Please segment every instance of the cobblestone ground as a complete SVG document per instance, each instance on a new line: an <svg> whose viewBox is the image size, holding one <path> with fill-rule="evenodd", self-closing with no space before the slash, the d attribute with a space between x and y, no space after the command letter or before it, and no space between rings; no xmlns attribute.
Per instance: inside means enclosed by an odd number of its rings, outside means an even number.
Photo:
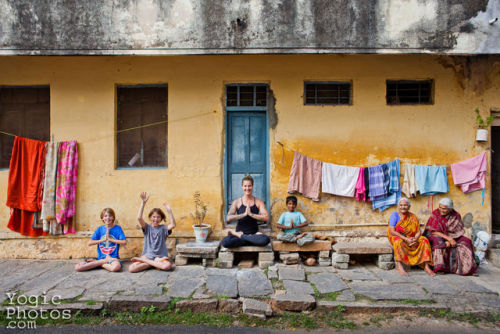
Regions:
<svg viewBox="0 0 500 334"><path fill-rule="evenodd" d="M155 305L159 309L167 307L175 299L177 308L205 311L237 312L241 309L245 313L263 318L272 315L271 307L294 311L333 308L341 304L346 308L359 309L390 309L395 307L447 309L458 312L478 312L500 313L500 269L492 266L480 267L479 277L464 277L453 275L439 275L432 278L419 269L412 269L407 277L402 277L393 270L389 271L382 270L373 265L356 265L346 270L337 270L331 267L304 267L300 265L286 265L277 264L265 270L257 269L229 269L207 268L200 266L181 266L168 273L153 269L132 275L127 269L129 263L125 260L123 272L111 273L101 269L78 273L74 271L75 261L5 260L0 260L0 289L3 293L0 298L4 311L9 301L7 294L17 292L17 295L56 297L67 300L64 309L100 310L100 308L138 310L143 306ZM24 304L22 299L15 304Z"/></svg>

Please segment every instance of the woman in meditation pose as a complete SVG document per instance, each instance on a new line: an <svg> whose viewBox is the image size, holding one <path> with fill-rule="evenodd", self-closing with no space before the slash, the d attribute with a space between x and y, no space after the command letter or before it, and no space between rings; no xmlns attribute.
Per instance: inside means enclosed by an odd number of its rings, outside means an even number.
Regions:
<svg viewBox="0 0 500 334"><path fill-rule="evenodd" d="M227 215L227 223L238 221L235 231L229 230L228 235L221 242L223 247L232 248L243 246L266 246L270 241L268 236L258 231L258 221L268 222L269 218L268 212L263 201L253 196L253 190L254 180L250 175L246 175L242 180L243 197L234 200Z"/></svg>
<svg viewBox="0 0 500 334"><path fill-rule="evenodd" d="M426 225L425 234L431 243L434 261L434 272L455 273L463 276L470 275L474 275L477 269L476 263L471 240L464 236L465 232L463 223L460 214L454 210L452 200L448 198L443 198L439 203L438 209L434 210Z"/></svg>
<svg viewBox="0 0 500 334"><path fill-rule="evenodd" d="M404 276L409 276L404 269L402 263L410 266L419 265L431 276L436 276L430 267L432 264L432 254L429 242L426 237L421 236L420 225L417 217L409 211L410 207L410 201L406 198L401 198L398 202L398 211L393 213L390 217L388 232L388 237L394 249L394 256L396 263L396 269L398 273Z"/></svg>

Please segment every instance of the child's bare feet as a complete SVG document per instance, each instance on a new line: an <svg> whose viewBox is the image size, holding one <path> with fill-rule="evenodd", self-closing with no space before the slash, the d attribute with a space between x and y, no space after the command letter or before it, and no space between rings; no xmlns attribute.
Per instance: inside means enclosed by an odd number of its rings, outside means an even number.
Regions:
<svg viewBox="0 0 500 334"><path fill-rule="evenodd" d="M132 262L142 262L141 258L137 257L134 257L129 260Z"/></svg>
<svg viewBox="0 0 500 334"><path fill-rule="evenodd" d="M299 239L305 236L306 233L303 233L299 235L295 238L298 239Z"/></svg>
<svg viewBox="0 0 500 334"><path fill-rule="evenodd" d="M401 263L400 262L396 262L396 270L400 275L404 276L408 276L408 274L404 269Z"/></svg>

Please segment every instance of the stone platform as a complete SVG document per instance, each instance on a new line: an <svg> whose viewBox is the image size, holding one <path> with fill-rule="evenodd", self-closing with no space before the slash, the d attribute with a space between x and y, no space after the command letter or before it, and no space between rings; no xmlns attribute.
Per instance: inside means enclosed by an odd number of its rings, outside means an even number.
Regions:
<svg viewBox="0 0 500 334"><path fill-rule="evenodd" d="M388 270L394 268L395 264L393 260L393 249L388 241L381 241L379 242L357 243L341 242L332 246L333 253L332 256L332 266L339 269L347 269L349 264L350 255L366 254L369 255L374 254L378 255L377 266L382 269Z"/></svg>
<svg viewBox="0 0 500 334"><path fill-rule="evenodd" d="M246 246L233 248L229 248L221 247L219 254L219 267L224 268L232 268L234 260L234 253L258 253L258 264L261 269L264 269L274 264L274 254L273 249L271 243L263 247L253 246Z"/></svg>
<svg viewBox="0 0 500 334"><path fill-rule="evenodd" d="M202 264L204 267L209 266L215 266L215 260L217 256L220 245L220 241L213 241L209 242L190 242L179 244L176 247L177 255L175 260L175 264L179 266L187 265L189 258L197 258L202 260Z"/></svg>

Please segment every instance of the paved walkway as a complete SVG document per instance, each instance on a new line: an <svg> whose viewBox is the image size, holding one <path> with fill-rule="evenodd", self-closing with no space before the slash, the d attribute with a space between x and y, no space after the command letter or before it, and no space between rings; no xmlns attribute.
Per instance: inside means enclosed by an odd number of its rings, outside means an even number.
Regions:
<svg viewBox="0 0 500 334"><path fill-rule="evenodd" d="M304 267L300 265L275 265L266 270L257 269L229 269L207 268L200 266L181 266L170 272L151 270L133 275L126 270L130 262L124 261L124 271L117 273L110 273L102 269L78 273L73 270L76 261L9 260L0 258L0 289L2 293L0 302L8 303L7 293L41 296L45 293L49 299L53 296L71 301L60 306L66 309L84 309L99 310L100 308L138 310L143 306L155 305L159 309L169 306L171 300L175 300L177 308L204 311L236 312L241 309L246 313L264 318L272 314L271 306L284 310L331 309L341 304L348 309L442 308L460 312L481 312L500 313L500 269L492 266L480 268L478 277L464 277L453 275L441 275L431 278L420 269L412 269L407 277L402 277L393 270L387 272L372 265L356 265L347 270L337 270L331 267ZM16 304L24 304L22 297Z"/></svg>

